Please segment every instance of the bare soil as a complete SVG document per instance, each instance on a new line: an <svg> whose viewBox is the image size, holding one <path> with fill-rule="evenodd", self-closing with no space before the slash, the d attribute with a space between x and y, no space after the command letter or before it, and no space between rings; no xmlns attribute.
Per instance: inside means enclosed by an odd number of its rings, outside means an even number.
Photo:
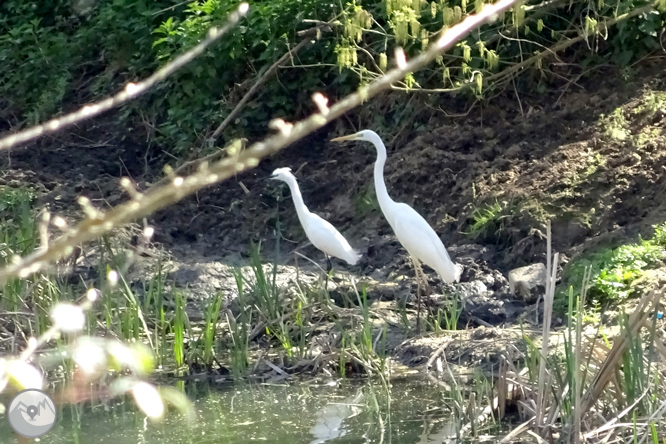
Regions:
<svg viewBox="0 0 666 444"><path fill-rule="evenodd" d="M385 175L391 197L414 206L433 225L454 258L466 267L461 284L482 281L497 304L503 304L500 315L480 319L482 323L507 326L529 308L508 293L505 276L511 268L545 260L545 220L552 219L555 249L571 257L599 243L620 243L650 231L652 225L666 221L666 176L666 101L655 100L666 92L666 60L660 58L637 68L633 80L623 79L618 71L599 72L592 78L543 95L505 94L472 109L465 117L452 118L434 112L413 133L400 128L379 130L390 150ZM373 147L356 143L336 144L327 141L331 136L354 131L340 123L287 149L248 172L157 213L148 221L157 229L154 241L170 253L175 285L189 287L199 298L234 285L227 267L242 264L247 257L250 241L262 241L267 259L272 260L276 235L281 236L279 264L293 266L295 249L323 265L323 256L305 242L287 190L266 179L274 168L288 166L294 169L308 207L337 226L364 255L360 264L352 268L336 262L336 269L377 282L375 299L402 299L410 295L412 270L403 250L372 200ZM162 166L158 149L146 147L138 133L116 128L111 115L66 135L45 139L33 145L4 154L0 184L34 187L39 193L40 204L75 220L77 195L86 195L99 207L117 204L125 199L117 184L121 176L130 176L144 189L158 178ZM480 236L469 236L475 210L496 202L503 210L495 228ZM388 101L385 97L365 104L380 113ZM409 363L408 347L395 338L395 351L403 350L402 360ZM428 275L437 295L445 290L431 271ZM315 277L317 269L301 259L297 264ZM378 282L395 283L389 291ZM474 316L462 320L474 323Z"/></svg>

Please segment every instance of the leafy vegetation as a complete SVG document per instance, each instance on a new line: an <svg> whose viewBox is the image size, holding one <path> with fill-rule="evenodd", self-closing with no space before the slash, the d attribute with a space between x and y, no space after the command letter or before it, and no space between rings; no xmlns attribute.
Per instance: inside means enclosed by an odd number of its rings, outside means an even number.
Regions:
<svg viewBox="0 0 666 444"><path fill-rule="evenodd" d="M363 186L353 198L356 214L361 217L366 217L374 213L381 211L374 189L373 185L370 183Z"/></svg>
<svg viewBox="0 0 666 444"><path fill-rule="evenodd" d="M588 292L588 300L594 303L601 303L624 299L634 294L635 284L647 277L649 270L663 266L666 259L666 224L654 226L655 232L653 238L646 240L640 239L637 243L593 251L585 254L568 265L563 279L567 287L580 288L586 268L591 269L590 282L590 288Z"/></svg>
<svg viewBox="0 0 666 444"><path fill-rule="evenodd" d="M288 64L262 86L258 94L242 109L220 142L265 131L267 122L276 116L292 120L312 111L311 94L318 91L335 98L375 78L387 69L389 56L397 45L404 47L408 57L416 55L443 30L484 6L484 1L418 2L399 0L331 3L282 1L254 3L240 28L145 98L126 108L119 116L122 122L149 134L149 140L182 157L197 157L218 143L210 138L213 129L226 117L259 76L301 39L296 32L311 26L303 20L331 22L331 33L323 27L318 41L293 56ZM56 0L35 5L18 0L7 0L0 5L0 61L4 68L0 74L0 117L13 127L38 122L114 91L126 82L137 80L195 44L210 26L220 24L235 5L223 0L203 0L181 3L166 1L101 0L95 3ZM615 0L592 3L586 8L568 8L568 1L517 7L494 24L475 32L429 69L407 77L398 88L423 88L444 92L465 90L478 97L509 82L515 62L536 67L535 77L523 76L523 80L539 90L545 90L549 76L543 57L567 38L571 23L583 29L589 41L607 37L608 45L589 45L597 51L587 55L586 64L611 62L624 66L659 47L658 31L664 26L664 14L654 10L634 16L607 29L600 25L649 4L645 1ZM381 123L372 115L373 125L393 126L395 113L385 113Z"/></svg>
<svg viewBox="0 0 666 444"><path fill-rule="evenodd" d="M606 33L611 44L607 47L595 46L600 51L587 56L586 64L610 61L621 66L625 66L659 48L658 32L664 26L664 14L654 10L622 22L614 29L603 27L603 23L621 16L649 3L629 0L591 2L586 8L564 8L565 3L520 5L493 24L484 27L456 45L455 50L440 58L435 66L406 78L401 86L406 90L424 88L439 92L466 90L479 97L511 80L502 71L511 72L507 67L514 63L527 66L531 64L542 74L548 71L542 59L549 50L566 44L571 24L576 23L587 39L596 40ZM348 3L343 10L343 31L336 48L338 66L354 71L362 84L386 71L388 56L397 45L404 47L409 57L418 54L443 30L484 7L484 1L414 2L410 0L386 0L380 2ZM535 76L537 90L545 90L547 82L544 76ZM363 33L368 28L372 30L371 34ZM500 34L512 38L499 38Z"/></svg>

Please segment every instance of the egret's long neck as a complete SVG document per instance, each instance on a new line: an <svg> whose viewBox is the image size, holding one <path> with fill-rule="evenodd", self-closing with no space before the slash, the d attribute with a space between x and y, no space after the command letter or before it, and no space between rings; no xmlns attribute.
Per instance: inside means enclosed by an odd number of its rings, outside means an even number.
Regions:
<svg viewBox="0 0 666 444"><path fill-rule="evenodd" d="M292 197L297 213L299 220L303 221L303 218L309 214L309 211L305 205L297 182L295 177L291 176L292 177L287 177L283 180L286 182L290 189Z"/></svg>
<svg viewBox="0 0 666 444"><path fill-rule="evenodd" d="M374 180L376 193L378 201L383 212L387 215L387 210L391 205L395 203L388 194L384 178L384 168L387 158L387 153L385 145L379 136L374 135L371 141L375 146L377 150L377 158L374 167Z"/></svg>

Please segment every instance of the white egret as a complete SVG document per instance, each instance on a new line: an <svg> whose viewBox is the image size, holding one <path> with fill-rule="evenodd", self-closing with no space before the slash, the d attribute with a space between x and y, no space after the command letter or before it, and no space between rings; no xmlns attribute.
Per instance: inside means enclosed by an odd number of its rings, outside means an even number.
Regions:
<svg viewBox="0 0 666 444"><path fill-rule="evenodd" d="M387 157L386 147L380 137L373 130L363 130L357 133L332 139L337 142L349 140L358 140L371 142L377 150L377 157L374 167L374 182L378 201L381 209L399 241L408 252L414 264L417 283L417 303L418 307L417 322L417 331L419 327L421 304L421 280L428 286L426 279L419 262L422 262L434 269L444 282L451 283L458 281L460 274L459 268L454 264L441 240L434 230L420 214L407 204L395 202L388 194L384 178L384 168Z"/></svg>
<svg viewBox="0 0 666 444"><path fill-rule="evenodd" d="M313 245L324 253L327 259L328 273L332 268L329 256L333 256L343 260L350 265L355 265L361 256L353 249L345 238L337 231L333 225L319 216L310 212L304 203L297 181L290 168L277 168L269 178L283 181L289 186L298 217L307 237Z"/></svg>

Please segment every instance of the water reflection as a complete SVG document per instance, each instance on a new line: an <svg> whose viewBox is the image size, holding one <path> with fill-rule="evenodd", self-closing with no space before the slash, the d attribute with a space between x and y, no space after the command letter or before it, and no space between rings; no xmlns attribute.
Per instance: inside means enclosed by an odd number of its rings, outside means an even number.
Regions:
<svg viewBox="0 0 666 444"><path fill-rule="evenodd" d="M218 389L194 385L187 387L188 396L194 400L197 417L196 422L190 425L173 411L163 421L156 423L147 420L131 402L103 403L65 406L60 408L58 421L52 431L41 440L50 444L202 444L262 442L291 444L304 443L418 443L441 442L441 437L451 435L450 419L445 417L444 400L446 394L439 388L421 380L393 382L390 412L387 396L379 384L344 381L336 384L241 385ZM0 443L18 443L5 418L0 418Z"/></svg>
<svg viewBox="0 0 666 444"><path fill-rule="evenodd" d="M354 398L348 398L344 401L340 403L330 403L324 407L315 415L316 419L315 425L309 431L315 439L309 444L320 444L346 435L347 431L342 425L344 420L356 416L360 411L358 404L363 398L363 394L360 390Z"/></svg>

